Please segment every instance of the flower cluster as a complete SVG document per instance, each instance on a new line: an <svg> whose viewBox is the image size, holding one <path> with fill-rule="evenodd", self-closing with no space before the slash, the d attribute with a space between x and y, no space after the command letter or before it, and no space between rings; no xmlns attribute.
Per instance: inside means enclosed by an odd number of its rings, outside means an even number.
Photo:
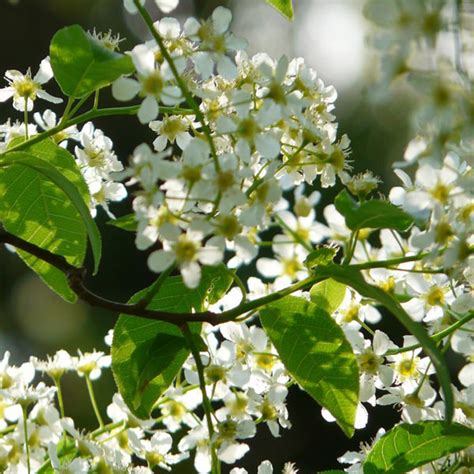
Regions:
<svg viewBox="0 0 474 474"><path fill-rule="evenodd" d="M211 441L217 448L217 455L224 463L233 464L247 453L249 447L244 441L255 436L257 423L265 423L274 436L279 436L280 427L290 428L285 401L290 380L275 350L262 329L244 324L227 323L215 331L210 327L206 328L204 337L209 350L201 355L205 370L207 396L217 408L214 414L212 436L209 435L209 425L198 414L203 400L194 359L190 357L183 367L183 379L171 386L155 404L155 417L144 420L132 415L119 393L115 394L106 412L110 422L105 425L96 403L92 382L99 379L103 369L110 367L110 356L97 351L72 356L62 349L45 361L32 357L30 362L15 367L9 363L10 353L5 353L0 365L0 400L2 407L0 422L0 468L7 473L37 471L40 467L50 465L58 472L86 473L104 467L112 468L114 472L151 473L156 466L170 471L171 466L184 460L194 451L194 465L198 473L208 473L211 469ZM67 403L62 396L62 377L71 371L86 380L91 400L99 425L98 429L87 433L77 429L72 419L67 417ZM53 385L49 387L44 381L34 384L34 379L41 374ZM80 456L68 461L67 454L80 450ZM180 434L180 442L174 448L172 434ZM262 472L271 472L271 465L267 461ZM111 334L105 339L110 343Z"/></svg>
<svg viewBox="0 0 474 474"><path fill-rule="evenodd" d="M114 152L112 141L90 121L79 130L49 110L34 115L37 126L27 122L36 98L58 102L41 88L52 75L47 58L36 76L7 70L8 87L0 90L0 100L13 99L14 108L25 113L23 123L9 121L0 127L0 152L20 138L34 136L41 127L61 146L74 148L75 160L90 190L92 215L99 204L112 216L107 204L132 194L137 249L149 250L148 267L162 277L179 270L185 285L192 290L200 285L202 267L225 263L235 283L217 304L203 308L215 315L272 295L294 294L309 302L313 295L301 282L317 273L310 261L315 252L328 252L332 261L355 266L367 284L388 296L445 351L452 350L465 360L455 375L455 421L474 429L474 301L472 289L474 282L474 171L472 167L472 95L469 71L463 67L462 48L451 62L444 60L434 69L415 70L413 66L437 49L442 31L451 31L449 18L462 12L444 7L442 0L424 2L368 0L365 14L381 28L372 42L384 53L382 85L403 73L425 99L415 111L416 136L408 145L403 162L396 164L395 172L403 184L390 190L388 200L373 199L376 205L403 213L412 223L403 232L390 225L351 226L340 203L327 205L320 216L315 210L326 187L344 185L355 212L370 202L381 181L369 171L351 175L349 137L339 135L333 112L336 95L301 58L276 60L263 53L248 57L245 41L230 32L231 11L219 6L205 22L191 17L181 26L177 19L165 17L151 25L154 39L135 46L128 54L136 72L114 80L111 94L120 102L134 101L137 118L157 135L152 142L138 145L125 168ZM198 342L172 384L154 404L151 419L139 419L128 409L126 398L116 393L106 412L111 423L105 424L95 401L93 383L110 364L110 358L100 351L73 357L62 350L46 361L33 360L19 367L12 366L6 353L0 366L0 471L28 472L49 464L58 472L152 472L156 468L169 469L192 456L196 472L211 473L219 462L233 465L249 451L248 440L256 435L257 425L265 424L275 438L292 425L285 402L290 385L297 384L265 332L252 319L260 307L242 311L238 319L215 326L204 324ZM405 336L401 347L375 326L384 316L377 302L342 284L341 301L330 314L349 343L358 362L360 389L355 429L365 428L373 405L397 406L403 423L443 419L445 406L434 380L434 367L415 337ZM83 434L67 416L61 393L61 377L73 370L86 382L99 428ZM439 472L449 464L469 468L471 451L436 461L419 472ZM367 448L360 453L350 452L339 458L349 472L360 473ZM118 48L119 36L94 32L92 37L112 51ZM142 11L144 1L124 0L123 5L132 14ZM177 6L177 0L155 0L165 14ZM37 371L48 375L54 385L32 384ZM245 265L257 271L243 283L238 273ZM266 460L257 468L260 474L274 472ZM329 422L336 420L325 408L321 415ZM231 474L242 474L247 471L233 467ZM283 473L297 472L289 463Z"/></svg>
<svg viewBox="0 0 474 474"><path fill-rule="evenodd" d="M305 195L303 182L311 186L319 175L323 187L335 185L337 175L343 180L349 180L347 157L350 143L346 136L336 139L337 126L331 113L336 94L332 87L326 87L314 71L306 66L301 58L289 62L285 56L276 61L264 54L248 57L244 49L246 43L229 32L230 10L218 7L209 21L202 23L191 17L182 29L175 19L165 18L153 24L171 55L171 61L179 75L178 80L154 40L138 45L130 53L137 70L137 78L123 77L113 85L113 93L118 100L130 99L139 93L144 98L137 116L159 135L153 144L154 150L143 143L135 150L128 169L129 185L139 185L133 205L138 223L137 247L144 250L160 242L162 249L151 252L148 262L150 269L159 273L173 265L178 266L188 287L197 287L200 277L200 265L213 265L222 261L225 251L233 252L232 267L250 263L258 254L259 234L268 228L277 209L282 207L282 190L289 190L300 184L297 206L306 227L314 217L314 198ZM164 114L162 120L154 120L160 109L159 102L167 106L181 103L184 99L180 83L183 79L200 103L197 109L177 115ZM307 244L322 238L314 235L302 237ZM304 247L289 259L303 256ZM298 269L287 268L294 279ZM286 256L288 250L279 247Z"/></svg>

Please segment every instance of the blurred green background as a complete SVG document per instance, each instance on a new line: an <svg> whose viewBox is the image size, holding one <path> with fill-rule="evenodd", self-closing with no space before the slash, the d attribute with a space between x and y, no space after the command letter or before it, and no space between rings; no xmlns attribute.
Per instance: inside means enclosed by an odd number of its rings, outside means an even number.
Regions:
<svg viewBox="0 0 474 474"><path fill-rule="evenodd" d="M303 56L327 84L335 84L339 94L335 111L341 134L347 132L352 142L352 163L356 171L371 169L384 180L383 191L393 185L392 162L401 158L408 137L410 108L414 98L403 88L387 92L384 102L373 103L368 93L377 69L377 60L364 39L371 29L362 16L362 3L357 0L295 0L295 22L289 23L262 0L181 0L179 8L171 14L183 22L187 16L207 17L217 5L226 5L234 11L233 31L249 40L251 54L262 50L276 57L285 54L289 57ZM11 351L13 361L19 365L31 355L42 357L63 347L71 352L106 349L103 338L109 328L113 327L116 315L93 309L81 304L69 305L57 297L12 254L2 248L0 252L0 357L6 349ZM121 0L21 0L16 6L6 0L0 0L0 74L9 68L25 72L29 66L34 74L41 59L47 55L50 38L61 27L77 22L87 29L119 33L128 39L121 44L125 50L147 37L139 17L131 17L124 12ZM358 450L359 442L369 440L379 426L389 427L397 417L391 410L372 409L369 426L358 432L352 440L347 440L336 426L323 421L318 406L307 396L294 387L289 397L290 419L294 427L275 440L263 426L251 444L251 452L238 464L254 472L260 461L269 458L278 469L286 461L294 461L303 474L336 467L336 458L349 449ZM98 218L104 241L104 255L99 276L87 279L89 287L103 296L123 301L154 280L145 263L146 253L135 251L133 236L105 224L107 218L102 212ZM139 124L137 118L101 118L95 124L114 140L119 158L125 163L136 145L145 140L151 143L154 134ZM94 426L93 413L89 405L84 382L72 375L65 378L66 413L84 427ZM99 403L104 410L115 388L109 372L97 383ZM21 114L6 103L0 105L0 124L8 118L21 119ZM129 202L111 206L117 217L130 211ZM324 190L321 208L333 199L336 190ZM177 472L193 472L191 465L183 465ZM57 86L50 84L47 90L58 96ZM154 18L160 18L159 12L152 8Z"/></svg>

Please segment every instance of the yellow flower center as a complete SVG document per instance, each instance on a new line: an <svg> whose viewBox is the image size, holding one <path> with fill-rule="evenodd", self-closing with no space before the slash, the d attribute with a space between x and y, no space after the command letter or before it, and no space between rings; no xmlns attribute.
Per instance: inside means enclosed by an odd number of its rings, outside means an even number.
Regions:
<svg viewBox="0 0 474 474"><path fill-rule="evenodd" d="M276 419L278 415L277 411L273 405L267 400L265 400L260 407L261 415L262 413L261 418L266 421L270 421Z"/></svg>
<svg viewBox="0 0 474 474"><path fill-rule="evenodd" d="M15 90L17 96L27 99L35 100L36 98L37 91L41 89L41 86L37 83L30 77L28 75L19 80L14 81L13 86Z"/></svg>
<svg viewBox="0 0 474 474"><path fill-rule="evenodd" d="M225 380L225 369L222 367L218 365L211 365L205 368L205 375L208 382L208 383L213 384Z"/></svg>
<svg viewBox="0 0 474 474"><path fill-rule="evenodd" d="M404 358L395 364L394 370L396 371L402 380L410 379L412 378L416 378L418 374L417 367L418 362L420 358L414 357L412 358Z"/></svg>
<svg viewBox="0 0 474 474"><path fill-rule="evenodd" d="M179 133L186 132L187 128L183 121L177 118L165 118L161 127L161 133L169 138L169 140L174 141L176 137Z"/></svg>
<svg viewBox="0 0 474 474"><path fill-rule="evenodd" d="M358 319L359 311L361 306L357 303L352 302L349 306L349 308L342 313L343 315L343 320L345 323L349 323L353 321Z"/></svg>
<svg viewBox="0 0 474 474"><path fill-rule="evenodd" d="M217 175L216 181L217 187L219 191L223 192L227 190L233 186L235 182L234 172L230 171L220 171Z"/></svg>
<svg viewBox="0 0 474 474"><path fill-rule="evenodd" d="M336 148L331 154L328 159L328 163L332 165L337 172L342 171L344 170L346 157L344 153L340 148Z"/></svg>
<svg viewBox="0 0 474 474"><path fill-rule="evenodd" d="M231 214L231 215L220 216L219 219L218 229L218 233L225 237L227 240L232 241L236 235L237 235L242 231L242 227L237 218L237 217Z"/></svg>
<svg viewBox="0 0 474 474"><path fill-rule="evenodd" d="M271 370L273 366L275 363L275 358L273 355L269 354L258 354L256 357L255 361L257 365L261 368L265 370Z"/></svg>
<svg viewBox="0 0 474 474"><path fill-rule="evenodd" d="M169 416L173 417L174 419L179 420L185 415L187 411L185 407L182 403L176 401L172 401L167 405L166 410Z"/></svg>
<svg viewBox="0 0 474 474"><path fill-rule="evenodd" d="M231 416L238 416L246 413L248 404L248 398L244 393L238 392L236 395L235 400L229 401L226 405L230 412Z"/></svg>
<svg viewBox="0 0 474 474"><path fill-rule="evenodd" d="M201 179L201 167L199 166L191 166L187 165L183 167L181 174L182 178L187 181L191 184L193 184L197 182Z"/></svg>
<svg viewBox="0 0 474 474"><path fill-rule="evenodd" d="M157 452L147 452L146 455L146 459L149 464L150 467L152 468L157 466L164 461L164 456L161 454Z"/></svg>
<svg viewBox="0 0 474 474"><path fill-rule="evenodd" d="M396 283L395 284L395 279L393 276L389 276L386 280L379 282L378 286L383 290L388 293L392 294L394 292Z"/></svg>
<svg viewBox="0 0 474 474"><path fill-rule="evenodd" d="M437 286L433 286L428 292L425 296L425 299L428 305L433 306L441 306L445 304L445 299L443 289Z"/></svg>
<svg viewBox="0 0 474 474"><path fill-rule="evenodd" d="M164 83L163 78L159 70L155 70L149 75L143 78L142 79L142 93L145 95L151 95L156 97L160 96L163 89Z"/></svg>
<svg viewBox="0 0 474 474"><path fill-rule="evenodd" d="M310 214L312 207L309 201L306 197L305 197L298 199L294 206L294 210L297 216L303 217L307 217Z"/></svg>
<svg viewBox="0 0 474 474"><path fill-rule="evenodd" d="M383 359L375 354L372 350L368 350L358 356L358 361L361 372L367 373L371 375L376 375L381 364Z"/></svg>
<svg viewBox="0 0 474 474"><path fill-rule="evenodd" d="M178 240L174 246L174 250L176 255L176 261L180 264L186 263L195 260L197 253L198 249L198 245L186 236L181 235Z"/></svg>
<svg viewBox="0 0 474 474"><path fill-rule="evenodd" d="M302 267L301 264L297 258L293 257L294 258L287 259L283 259L282 262L283 270L283 274L293 279L296 277L298 271L300 271Z"/></svg>
<svg viewBox="0 0 474 474"><path fill-rule="evenodd" d="M240 122L237 132L242 138L250 142L253 142L256 136L260 132L260 128L256 121L252 117L247 117Z"/></svg>
<svg viewBox="0 0 474 474"><path fill-rule="evenodd" d="M447 203L449 196L450 191L450 187L449 187L444 184L440 182L438 182L430 191L431 196L438 201L444 204Z"/></svg>

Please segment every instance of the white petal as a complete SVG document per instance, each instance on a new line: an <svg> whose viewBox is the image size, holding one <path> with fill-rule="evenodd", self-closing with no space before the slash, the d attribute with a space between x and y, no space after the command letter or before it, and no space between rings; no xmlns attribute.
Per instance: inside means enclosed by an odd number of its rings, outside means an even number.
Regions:
<svg viewBox="0 0 474 474"><path fill-rule="evenodd" d="M157 137L153 142L154 149L159 152L163 151L166 147L168 140L166 136L165 135L161 135Z"/></svg>
<svg viewBox="0 0 474 474"><path fill-rule="evenodd" d="M383 332L379 330L376 330L374 335L373 344L374 353L377 355L383 355L388 349L390 344L390 340L387 335Z"/></svg>
<svg viewBox="0 0 474 474"><path fill-rule="evenodd" d="M212 465L211 462L211 457L209 451L204 448L197 448L194 462L194 466L198 473L210 473Z"/></svg>
<svg viewBox="0 0 474 474"><path fill-rule="evenodd" d="M181 267L181 272L184 282L188 288L196 288L199 284L201 277L201 268L197 262L192 262L188 264Z"/></svg>
<svg viewBox="0 0 474 474"><path fill-rule="evenodd" d="M203 79L208 79L212 75L213 71L214 64L210 55L210 54L203 52L199 52L194 55L193 58L195 65L196 71L201 75Z"/></svg>
<svg viewBox="0 0 474 474"><path fill-rule="evenodd" d="M180 31L180 25L177 19L169 17L165 17L158 22L158 30L161 35L166 38L178 38ZM179 2L176 0L170 0L173 1Z"/></svg>
<svg viewBox="0 0 474 474"><path fill-rule="evenodd" d="M469 387L472 384L474 384L474 363L470 363L463 367L459 373L458 377L460 381L465 387Z"/></svg>
<svg viewBox="0 0 474 474"><path fill-rule="evenodd" d="M179 0L155 0L156 4L161 11L165 13L169 13L170 12L176 8L179 2Z"/></svg>
<svg viewBox="0 0 474 474"><path fill-rule="evenodd" d="M273 159L277 157L280 151L280 142L269 134L262 134L257 136L255 141L257 150L261 154L263 158Z"/></svg>
<svg viewBox="0 0 474 474"><path fill-rule="evenodd" d="M227 79L232 80L236 79L238 74L238 70L236 66L230 58L226 56L222 56L219 60L217 64L217 70L220 75Z"/></svg>
<svg viewBox="0 0 474 474"><path fill-rule="evenodd" d="M150 74L154 71L155 67L155 56L153 50L149 48L146 44L139 44L133 48L132 53L131 51L132 60L137 70L141 75L146 76Z"/></svg>
<svg viewBox="0 0 474 474"><path fill-rule="evenodd" d="M53 72L51 66L49 57L47 57L41 61L38 72L37 73L34 77L33 80L38 83L43 84L50 80L53 76Z"/></svg>
<svg viewBox="0 0 474 474"><path fill-rule="evenodd" d="M222 34L227 31L229 26L232 19L232 14L230 10L224 7L217 7L212 14L212 18L214 29L217 34Z"/></svg>
<svg viewBox="0 0 474 474"><path fill-rule="evenodd" d="M234 464L237 460L242 458L249 450L248 445L241 443L234 443L236 444L231 444L223 448L219 449L218 454L219 459L228 464Z"/></svg>
<svg viewBox="0 0 474 474"><path fill-rule="evenodd" d="M174 254L172 252L168 251L161 250L157 250L150 254L147 262L150 269L154 272L159 273L167 269L174 262L175 258Z"/></svg>
<svg viewBox="0 0 474 474"><path fill-rule="evenodd" d="M4 102L8 100L14 95L14 91L13 87L6 87L0 89L0 102Z"/></svg>
<svg viewBox="0 0 474 474"><path fill-rule="evenodd" d="M137 115L139 119L142 124L146 124L153 120L158 116L159 108L158 104L155 98L148 95L143 101L140 107Z"/></svg>
<svg viewBox="0 0 474 474"><path fill-rule="evenodd" d="M356 413L356 417L354 427L356 429L360 429L364 428L367 424L368 420L368 413L365 407L360 403L359 402Z"/></svg>
<svg viewBox="0 0 474 474"><path fill-rule="evenodd" d="M183 30L186 36L190 37L191 36L195 36L198 32L201 26L201 25L197 19L191 17L187 19L185 23L184 22Z"/></svg>
<svg viewBox="0 0 474 474"><path fill-rule="evenodd" d="M152 448L156 449L159 453L163 455L168 453L172 446L172 437L167 433L163 431L158 431L151 437L151 442Z"/></svg>
<svg viewBox="0 0 474 474"><path fill-rule="evenodd" d="M130 78L126 78L122 77L115 81L112 85L112 94L114 98L120 101L126 101L130 100L136 96L140 90L140 84L135 80Z"/></svg>
<svg viewBox="0 0 474 474"><path fill-rule="evenodd" d="M276 260L268 258L259 258L256 264L258 272L265 277L270 278L276 277L282 274L282 267L281 263Z"/></svg>

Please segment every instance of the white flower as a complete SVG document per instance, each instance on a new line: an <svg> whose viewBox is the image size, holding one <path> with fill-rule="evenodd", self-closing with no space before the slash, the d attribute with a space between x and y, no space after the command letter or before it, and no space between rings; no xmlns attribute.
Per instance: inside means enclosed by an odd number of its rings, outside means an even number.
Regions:
<svg viewBox="0 0 474 474"><path fill-rule="evenodd" d="M120 201L127 197L128 194L124 184L114 182L110 180L104 180L97 176L95 172L89 168L83 172L85 180L88 186L91 197L90 208L92 217L95 217L97 212L95 208L99 205L103 208L111 219L116 218L110 211L108 205L110 201L115 202Z"/></svg>
<svg viewBox="0 0 474 474"><path fill-rule="evenodd" d="M307 276L307 270L303 263L308 252L300 246L295 244L287 235L278 234L273 239L272 249L277 260L264 257L257 260L257 269L261 275L267 278L276 278L275 283L275 288L282 288L288 286L294 281L299 281Z"/></svg>
<svg viewBox="0 0 474 474"><path fill-rule="evenodd" d="M34 119L39 126L42 130L47 131L57 127L60 121L57 118L56 114L52 111L48 109L41 114L37 112L34 113ZM53 137L54 141L64 147L68 146L67 145L67 140L71 139L78 140L79 133L77 128L75 125L64 129L60 132L56 133Z"/></svg>
<svg viewBox="0 0 474 474"><path fill-rule="evenodd" d="M258 466L257 470L257 474L273 474L273 469L272 465L270 461L264 461ZM248 470L241 468L233 468L230 472L230 474L248 474Z"/></svg>
<svg viewBox="0 0 474 474"><path fill-rule="evenodd" d="M92 122L87 122L83 127L80 133L80 140L82 148L75 146L75 153L80 167L92 169L97 175L104 179L110 179L110 173L122 171L123 167L122 163L118 160L116 155L113 150L113 145L112 141L109 137L105 136L102 130L95 128Z"/></svg>
<svg viewBox="0 0 474 474"><path fill-rule="evenodd" d="M73 369L73 359L66 350L60 350L55 353L53 357L47 356L47 360L42 361L35 357L30 357L30 362L32 363L36 370L47 373L53 380L58 380L64 373Z"/></svg>
<svg viewBox="0 0 474 474"><path fill-rule="evenodd" d="M288 391L285 385L277 383L273 383L264 396L257 394L254 389L249 389L248 393L249 399L249 412L255 416L261 421L266 423L271 433L275 437L279 437L280 425L284 428L291 428L291 424L288 418L288 411L285 403Z"/></svg>
<svg viewBox="0 0 474 474"><path fill-rule="evenodd" d="M175 9L178 6L179 0L154 0L158 8L164 13L168 13ZM135 4L134 5L134 0L124 0L124 7L129 13L134 14L138 11ZM140 4L143 6L145 4L145 0L140 0Z"/></svg>
<svg viewBox="0 0 474 474"><path fill-rule="evenodd" d="M136 437L132 444L132 448L136 455L142 459L146 459L151 469L152 468L159 467L166 470L171 471L171 467L169 466L176 464L189 457L189 453L171 454L170 452L172 445L172 437L164 431L156 431L153 435L150 440L140 440Z"/></svg>
<svg viewBox="0 0 474 474"><path fill-rule="evenodd" d="M13 97L13 105L16 110L22 111L26 110L30 112L33 108L33 102L38 98L57 104L62 102L62 99L53 96L42 89L42 85L49 81L53 76L53 72L50 64L49 57L43 59L36 75L32 79L30 69L25 75L16 70L8 70L5 74L5 79L11 84L7 87L0 89L0 102L4 102Z"/></svg>
<svg viewBox="0 0 474 474"><path fill-rule="evenodd" d="M182 116L176 115L169 116L165 115L162 120L153 121L149 123L149 126L158 136L153 143L155 150L159 152L163 151L167 147L168 142L172 144L176 142L177 146L182 150L184 150L190 142L192 138L191 134L188 131L190 127L198 128L199 124L193 122L195 116L185 115Z"/></svg>
<svg viewBox="0 0 474 474"><path fill-rule="evenodd" d="M160 404L160 408L163 418L163 423L171 433L178 431L183 425L193 428L197 425L193 412L202 402L202 394L199 388L184 391L180 388L170 387L164 394L168 400Z"/></svg>
<svg viewBox="0 0 474 474"><path fill-rule="evenodd" d="M139 44L130 53L138 74L138 80L123 77L115 81L112 86L112 94L117 100L124 101L130 100L140 93L144 98L137 114L141 123L146 124L153 120L158 116L159 108L158 101L162 101L166 105L177 105L182 99L180 90L175 86L167 85L166 80L166 76L156 62L154 50L148 44Z"/></svg>
<svg viewBox="0 0 474 474"><path fill-rule="evenodd" d="M190 18L185 22L184 29L184 34L192 40L199 42L198 50L192 57L197 72L201 75L203 79L207 79L213 74L214 63L217 63L217 73L227 79L235 79L237 75L237 68L230 58L225 54L229 51L235 51L246 48L246 42L237 38L228 31L232 17L232 13L229 9L222 7L217 7L213 12L210 21L201 24L195 18Z"/></svg>
<svg viewBox="0 0 474 474"><path fill-rule="evenodd" d="M85 459L78 457L70 461L65 460L61 461L58 456L56 446L53 442L48 445L48 452L52 467L53 467L55 472L59 474L87 474L89 471L89 464Z"/></svg>
<svg viewBox="0 0 474 474"><path fill-rule="evenodd" d="M189 288L196 288L199 284L201 276L201 269L199 263L203 265L215 265L223 260L223 255L222 249L212 244L212 241L207 242L203 247L202 242L202 234L198 232L188 230L186 234L181 234L175 241L164 241L164 250L158 250L151 253L148 259L148 265L151 270L157 273L161 273L175 263L179 268L185 283Z"/></svg>
<svg viewBox="0 0 474 474"><path fill-rule="evenodd" d="M127 427L131 428L135 428L139 427L145 430L150 429L154 424L154 420L146 420L140 419L131 413L120 394L116 393L113 396L113 401L107 408L107 415L115 424L121 421L125 422Z"/></svg>
<svg viewBox="0 0 474 474"><path fill-rule="evenodd" d="M90 378L90 380L94 380L98 379L101 375L102 369L110 367L111 361L111 357L107 355L100 351L96 351L83 353L78 350L79 356L73 359L74 363L74 367L79 376L85 376Z"/></svg>

